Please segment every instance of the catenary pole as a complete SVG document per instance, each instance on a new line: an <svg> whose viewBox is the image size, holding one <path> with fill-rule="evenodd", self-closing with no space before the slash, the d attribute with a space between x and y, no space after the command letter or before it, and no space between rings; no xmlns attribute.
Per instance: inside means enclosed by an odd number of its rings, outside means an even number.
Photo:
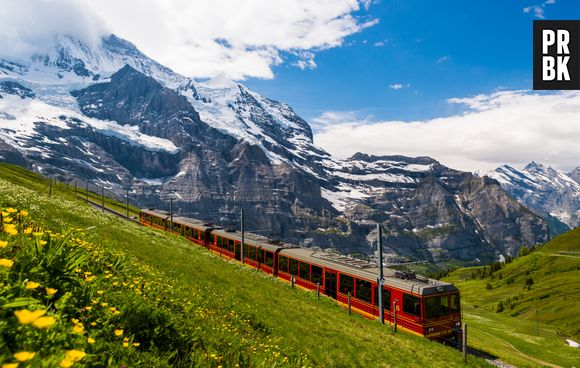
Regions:
<svg viewBox="0 0 580 368"><path fill-rule="evenodd" d="M244 253L245 239L244 220L244 211L242 207L240 216L241 244L240 259L243 266L244 263Z"/></svg>
<svg viewBox="0 0 580 368"><path fill-rule="evenodd" d="M378 242L377 240L378 248L379 276L377 284L379 288L378 296L379 312L379 320L381 324L384 324L383 291L383 269L382 236L382 228L380 224L377 224Z"/></svg>

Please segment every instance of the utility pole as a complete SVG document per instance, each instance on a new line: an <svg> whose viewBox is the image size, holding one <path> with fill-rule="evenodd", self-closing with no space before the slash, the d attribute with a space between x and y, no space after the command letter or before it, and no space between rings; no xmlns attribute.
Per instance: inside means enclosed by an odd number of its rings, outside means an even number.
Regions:
<svg viewBox="0 0 580 368"><path fill-rule="evenodd" d="M104 186L102 186L101 195L101 199L102 211L103 213L105 208L104 199Z"/></svg>
<svg viewBox="0 0 580 368"><path fill-rule="evenodd" d="M463 325L462 343L462 347L464 363L468 362L467 361L467 325L465 322Z"/></svg>
<svg viewBox="0 0 580 368"><path fill-rule="evenodd" d="M245 237L244 222L244 211L242 207L241 212L240 226L241 234L241 250L240 255L242 266L244 263L244 248L245 242L244 235Z"/></svg>
<svg viewBox="0 0 580 368"><path fill-rule="evenodd" d="M126 192L126 217L129 218L129 187L127 187Z"/></svg>
<svg viewBox="0 0 580 368"><path fill-rule="evenodd" d="M170 231L173 232L173 196L170 196Z"/></svg>
<svg viewBox="0 0 580 368"><path fill-rule="evenodd" d="M379 265L379 277L377 283L379 289L378 293L379 315L379 320L381 324L384 324L383 291L383 269L382 236L382 228L380 224L377 224L378 242L377 240L379 262L378 267Z"/></svg>

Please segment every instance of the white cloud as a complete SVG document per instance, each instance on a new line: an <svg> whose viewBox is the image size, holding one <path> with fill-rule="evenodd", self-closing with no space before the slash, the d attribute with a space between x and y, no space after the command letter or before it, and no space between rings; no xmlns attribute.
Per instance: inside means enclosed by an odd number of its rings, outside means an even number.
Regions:
<svg viewBox="0 0 580 368"><path fill-rule="evenodd" d="M556 0L547 0L545 1L539 5L535 5L524 7L523 10L524 13L533 13L535 17L541 19L545 19L544 10L544 9L547 5L551 5L556 3Z"/></svg>
<svg viewBox="0 0 580 368"><path fill-rule="evenodd" d="M222 73L233 79L243 79L248 77L273 78L272 67L285 61L286 57L306 51L313 53L311 57L301 58L293 64L301 68L315 68L314 52L343 45L346 37L373 25L379 21L364 14L365 10L372 3L367 0L324 0L320 1L302 0L246 0L235 2L228 0L97 0L0 0L0 45L3 50L17 50L22 53L35 52L40 47L51 44L52 35L56 33L80 34L84 40L94 41L107 30L134 43L145 53L165 65L184 75L200 77L209 77Z"/></svg>
<svg viewBox="0 0 580 368"><path fill-rule="evenodd" d="M445 62L449 60L449 56L443 56L439 58L437 62L440 63L441 63Z"/></svg>
<svg viewBox="0 0 580 368"><path fill-rule="evenodd" d="M410 86L410 84L407 84L396 83L389 85L390 88L395 90L399 90L405 88L409 88Z"/></svg>
<svg viewBox="0 0 580 368"><path fill-rule="evenodd" d="M394 121L369 122L367 118L357 120L355 116L344 120L345 124L338 124L321 115L317 124L322 128L315 133L315 142L330 152L340 157L348 157L357 152L381 155L400 154L411 156L430 156L455 169L488 171L504 163L520 166L534 160L567 170L580 166L580 92L573 91L548 94L541 94L528 91L502 91L491 94L465 98L449 99L449 103L466 105L469 111L461 115L414 122Z"/></svg>
<svg viewBox="0 0 580 368"><path fill-rule="evenodd" d="M385 39L374 43L373 46L378 47L382 47L384 46L388 43L388 39Z"/></svg>

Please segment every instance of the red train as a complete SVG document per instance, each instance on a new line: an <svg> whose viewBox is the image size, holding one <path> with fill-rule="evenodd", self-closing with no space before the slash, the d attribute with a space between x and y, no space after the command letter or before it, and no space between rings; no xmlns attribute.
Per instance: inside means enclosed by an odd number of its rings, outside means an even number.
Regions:
<svg viewBox="0 0 580 368"><path fill-rule="evenodd" d="M293 277L295 284L306 289L315 290L319 288L321 293L335 299L338 303L347 306L349 294L352 311L374 320L379 317L378 296L378 268L375 264L335 254L281 244L274 244L264 237L249 233L244 233L244 263L279 278L291 282ZM461 322L460 298L458 289L452 284L436 280L405 274L386 268L384 274L383 299L385 321L392 325L396 317L397 328L433 339L457 337ZM201 221L182 217L173 217L173 227L168 213L155 210L141 210L140 222L144 225L170 231L229 259L241 260L241 233L228 231Z"/></svg>

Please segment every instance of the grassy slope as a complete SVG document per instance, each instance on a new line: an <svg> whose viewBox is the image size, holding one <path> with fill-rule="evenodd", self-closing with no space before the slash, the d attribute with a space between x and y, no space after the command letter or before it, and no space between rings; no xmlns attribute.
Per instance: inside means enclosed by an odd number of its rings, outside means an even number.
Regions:
<svg viewBox="0 0 580 368"><path fill-rule="evenodd" d="M35 175L16 167L0 164L0 185L5 188L0 194L0 205L30 208L30 217L56 230L70 227L93 228L88 233L89 241L102 247L124 253L127 257L128 266L142 264L159 272L167 284L172 285L175 293L171 301L176 309L205 311L194 318L187 314L181 315L179 323L190 328L192 335L186 338L194 340L203 335L210 348L223 339L223 348L218 347L218 354L226 354L229 350L237 348L250 355L252 366L258 366L265 349L260 344L274 340L281 354L291 358L283 365L344 366L361 366L368 367L391 366L441 367L464 366L459 352L425 339L401 333L393 337L389 328L356 316L350 317L333 302L324 298L317 300L315 294L292 289L286 284L233 262L227 262L175 236L139 226L102 213L73 198L73 194L64 187L53 188L52 197L46 200L47 185ZM233 314L244 317L236 321L237 331L248 331L243 334L223 335L219 320L230 321ZM471 357L470 366L487 366L484 361ZM272 363L262 363L268 367Z"/></svg>
<svg viewBox="0 0 580 368"><path fill-rule="evenodd" d="M470 280L472 272L477 268L465 268L454 271L444 280L456 283L461 291L465 321L471 325L470 341L475 346L519 365L541 365L541 362L564 366L577 366L580 361L580 349L574 349L564 344L563 337L570 337L576 341L580 341L580 314L577 310L580 306L580 227L555 238L530 254L516 259L487 278ZM529 291L522 286L529 277L534 283ZM497 314L497 306L501 300L506 307L503 312ZM489 281L493 288L489 290L485 287ZM540 361L535 361L531 357Z"/></svg>

